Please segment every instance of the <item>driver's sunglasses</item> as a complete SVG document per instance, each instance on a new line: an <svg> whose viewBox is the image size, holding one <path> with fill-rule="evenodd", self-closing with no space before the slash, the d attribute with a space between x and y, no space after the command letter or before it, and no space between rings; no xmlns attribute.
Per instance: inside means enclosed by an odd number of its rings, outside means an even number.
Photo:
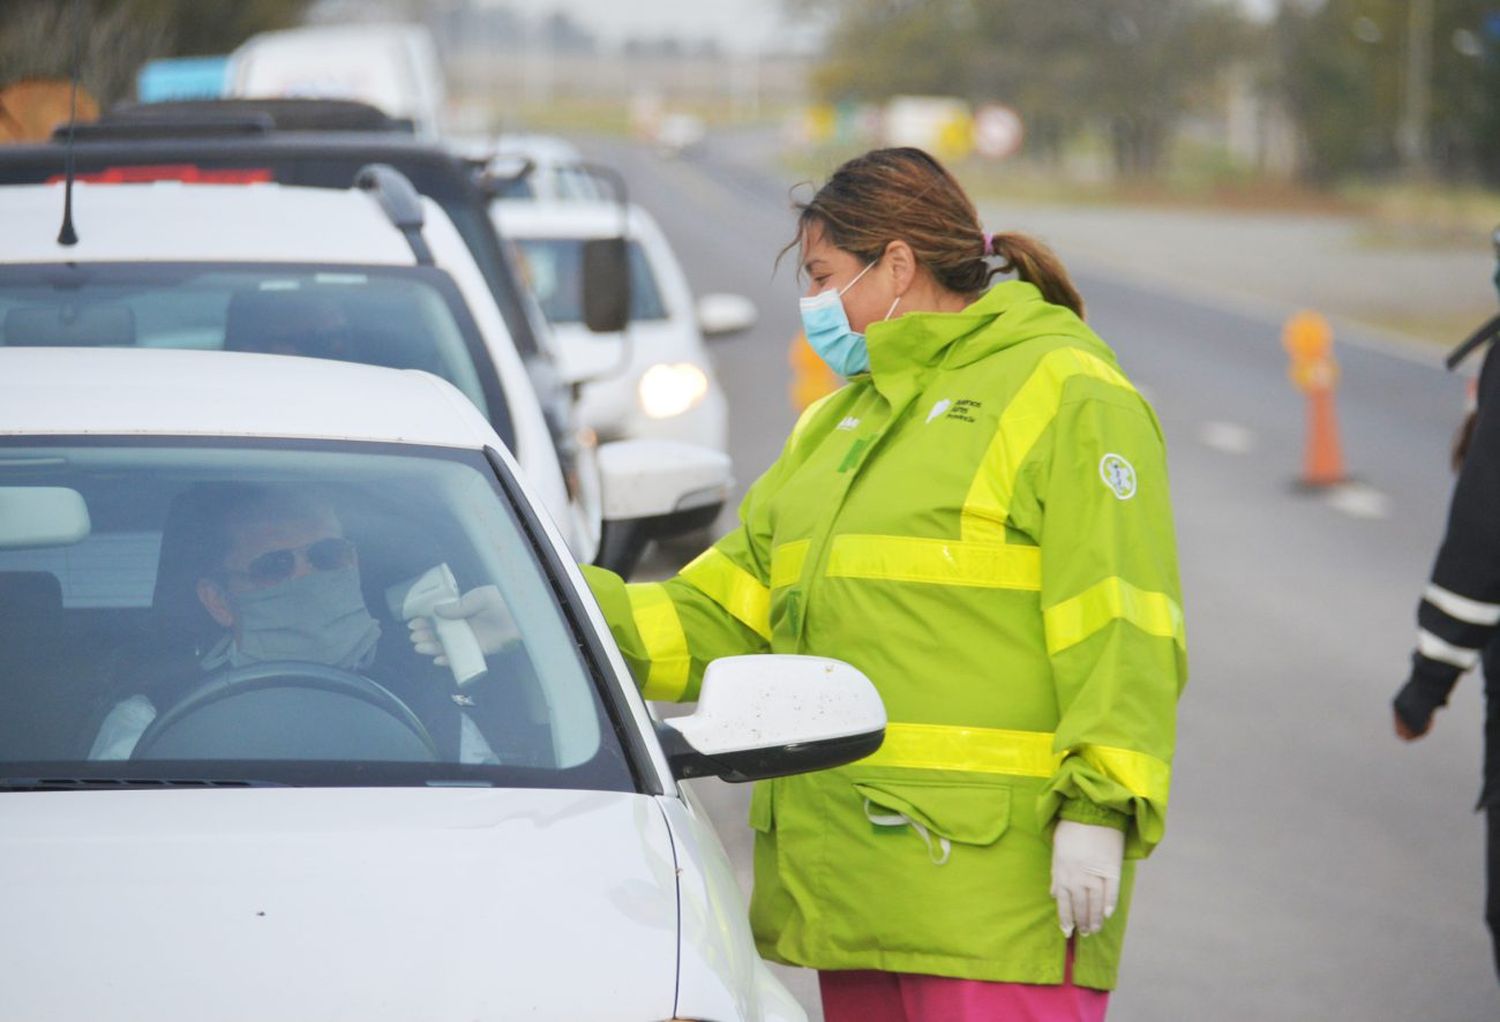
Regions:
<svg viewBox="0 0 1500 1022"><path fill-rule="evenodd" d="M317 571L332 571L350 566L355 561L355 545L344 537L329 537L301 547L273 550L255 557L244 570L230 569L231 573L248 579L257 586L270 586L290 579L297 571L297 554L304 554L309 564Z"/></svg>

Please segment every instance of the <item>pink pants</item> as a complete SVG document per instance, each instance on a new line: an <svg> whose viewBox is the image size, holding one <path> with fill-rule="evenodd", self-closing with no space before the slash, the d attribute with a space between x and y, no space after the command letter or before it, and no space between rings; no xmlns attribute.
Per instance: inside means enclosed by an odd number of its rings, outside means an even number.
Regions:
<svg viewBox="0 0 1500 1022"><path fill-rule="evenodd" d="M821 971L818 976L825 1022L1010 1022L1104 1022L1109 993L1072 984L1072 949L1070 944L1064 985L1056 986L993 982L871 970Z"/></svg>

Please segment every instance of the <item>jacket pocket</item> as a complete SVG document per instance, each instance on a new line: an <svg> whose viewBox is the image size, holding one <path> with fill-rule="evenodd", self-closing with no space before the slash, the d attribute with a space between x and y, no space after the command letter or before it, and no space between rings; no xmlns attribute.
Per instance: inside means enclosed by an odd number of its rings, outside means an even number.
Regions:
<svg viewBox="0 0 1500 1022"><path fill-rule="evenodd" d="M940 965L950 975L965 975L971 962L998 962L1016 953L1017 943L1034 925L1040 933L1055 915L1047 894L1050 853L1045 844L1026 831L1014 813L1024 811L1028 790L1010 782L963 775L924 777L861 770L857 775L834 778L806 823L790 803L779 806L780 828L816 828L820 839L806 869L801 856L784 855L802 872L797 876L799 893L815 906L816 944L827 951L828 968L863 968L878 960L894 971L932 971Z"/></svg>
<svg viewBox="0 0 1500 1022"><path fill-rule="evenodd" d="M1010 787L989 784L915 779L866 779L852 782L855 792L864 800L865 814L875 826L912 826L928 843L931 852L934 837L944 850L933 858L946 862L949 842L981 847L995 844L1010 825L1012 793Z"/></svg>

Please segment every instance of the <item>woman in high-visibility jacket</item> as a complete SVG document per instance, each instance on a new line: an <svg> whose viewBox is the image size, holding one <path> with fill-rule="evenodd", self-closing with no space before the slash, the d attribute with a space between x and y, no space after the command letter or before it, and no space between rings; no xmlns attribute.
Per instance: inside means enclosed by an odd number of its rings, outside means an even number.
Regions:
<svg viewBox="0 0 1500 1022"><path fill-rule="evenodd" d="M797 242L809 285L802 305L809 342L851 383L806 409L777 460L745 496L740 526L666 582L631 585L597 569L588 576L615 635L649 699L693 700L709 660L756 651L834 656L860 668L880 690L891 723L880 751L846 767L756 784L750 810L756 837L752 929L766 958L819 969L827 1019L1102 1018L1121 952L1134 865L1163 838L1177 700L1186 678L1185 646L1163 440L1155 414L1081 316L1083 303L1052 254L1024 235L985 236L970 201L944 168L918 149L874 151L843 165L801 211ZM1003 270L1021 279L987 286Z"/></svg>

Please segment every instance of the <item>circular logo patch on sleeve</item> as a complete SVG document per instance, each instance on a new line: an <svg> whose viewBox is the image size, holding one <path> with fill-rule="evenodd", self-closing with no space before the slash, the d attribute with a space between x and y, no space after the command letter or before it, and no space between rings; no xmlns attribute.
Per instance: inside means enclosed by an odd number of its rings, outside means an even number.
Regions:
<svg viewBox="0 0 1500 1022"><path fill-rule="evenodd" d="M1100 475L1105 484L1119 500L1128 500L1135 495L1137 488L1136 472L1130 462L1122 456L1114 453L1107 453L1101 460L1099 466Z"/></svg>

